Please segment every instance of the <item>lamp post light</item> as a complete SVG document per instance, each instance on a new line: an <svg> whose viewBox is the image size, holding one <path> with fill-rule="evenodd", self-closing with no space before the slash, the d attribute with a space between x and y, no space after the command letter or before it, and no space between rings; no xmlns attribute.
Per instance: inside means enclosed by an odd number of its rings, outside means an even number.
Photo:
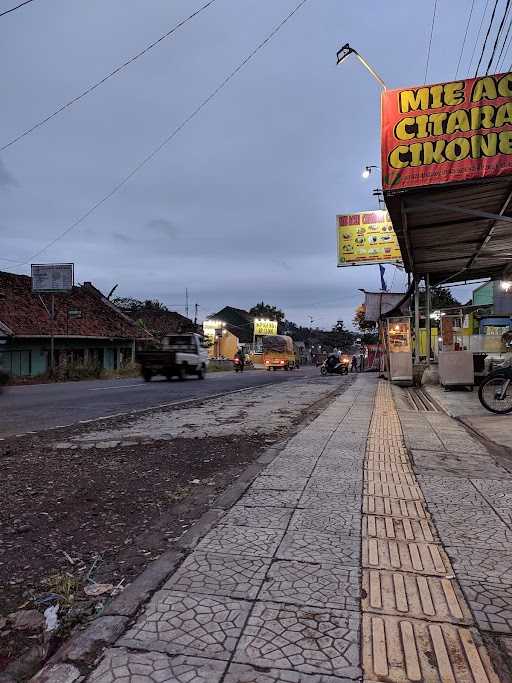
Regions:
<svg viewBox="0 0 512 683"><path fill-rule="evenodd" d="M364 169L361 174L361 177L365 180L369 178L373 171L373 169L377 169L379 167L375 165L366 165Z"/></svg>
<svg viewBox="0 0 512 683"><path fill-rule="evenodd" d="M371 65L353 48L347 43L338 50L337 55L337 63L338 65L344 61L350 54L353 54L369 72L372 76L379 84L385 91L387 88L386 84Z"/></svg>

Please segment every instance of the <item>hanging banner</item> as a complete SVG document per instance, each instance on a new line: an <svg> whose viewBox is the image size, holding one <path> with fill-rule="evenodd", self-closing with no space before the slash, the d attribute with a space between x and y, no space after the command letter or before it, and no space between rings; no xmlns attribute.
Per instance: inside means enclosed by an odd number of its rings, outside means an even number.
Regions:
<svg viewBox="0 0 512 683"><path fill-rule="evenodd" d="M512 174L512 73L496 75L411 88L383 91L381 102L381 123L382 185L384 191L402 190L407 188Z"/></svg>
<svg viewBox="0 0 512 683"><path fill-rule="evenodd" d="M268 320L264 319L254 319L254 336L270 336L277 335L277 331L278 325L277 321Z"/></svg>
<svg viewBox="0 0 512 683"><path fill-rule="evenodd" d="M388 212L380 210L349 214L337 215L338 267L360 265L394 263L402 263L401 253L395 233Z"/></svg>

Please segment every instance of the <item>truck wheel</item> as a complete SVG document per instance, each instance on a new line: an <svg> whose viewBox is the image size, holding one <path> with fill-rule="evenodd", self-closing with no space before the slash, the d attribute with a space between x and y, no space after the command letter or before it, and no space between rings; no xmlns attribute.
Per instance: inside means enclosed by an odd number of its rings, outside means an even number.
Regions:
<svg viewBox="0 0 512 683"><path fill-rule="evenodd" d="M147 382L151 381L152 377L152 372L149 370L143 370L142 375L143 378L145 382Z"/></svg>
<svg viewBox="0 0 512 683"><path fill-rule="evenodd" d="M177 376L180 381L184 381L186 378L186 374L187 374L186 370L186 366L185 364L180 366L179 367L177 371Z"/></svg>
<svg viewBox="0 0 512 683"><path fill-rule="evenodd" d="M197 376L199 380L204 380L205 378L205 368L206 367L202 366L198 369L197 374Z"/></svg>

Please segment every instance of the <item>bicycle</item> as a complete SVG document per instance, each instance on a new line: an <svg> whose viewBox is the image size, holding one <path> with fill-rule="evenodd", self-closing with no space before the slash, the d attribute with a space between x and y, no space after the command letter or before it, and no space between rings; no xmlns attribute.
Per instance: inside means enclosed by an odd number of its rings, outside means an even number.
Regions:
<svg viewBox="0 0 512 683"><path fill-rule="evenodd" d="M481 403L485 408L491 412L498 414L506 414L512 412L512 368L509 360L508 362L489 374L481 383L478 392L478 396Z"/></svg>

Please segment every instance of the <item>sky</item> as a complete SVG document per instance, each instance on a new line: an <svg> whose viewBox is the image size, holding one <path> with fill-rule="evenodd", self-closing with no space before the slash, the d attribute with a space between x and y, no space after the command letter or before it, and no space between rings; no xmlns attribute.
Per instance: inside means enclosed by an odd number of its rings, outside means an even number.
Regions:
<svg viewBox="0 0 512 683"><path fill-rule="evenodd" d="M378 266L336 268L336 214L378 208L372 190L380 186L378 174L365 181L360 175L365 164L379 165L380 88L354 57L336 67L336 50L348 41L366 57L391 88L423 83L434 2L414 0L310 0L211 102L125 186L72 231L34 260L34 255L98 201L172 131L295 6L299 0L216 0L210 7L125 70L29 136L0 154L0 269L29 274L31 262L74 262L76 282L92 281L106 293L116 284L118 296L158 299L183 314L187 288L191 310L198 303L200 320L226 305L248 308L262 300L283 309L290 321L327 328L342 320L350 327L355 307L362 301L359 288L379 289ZM0 146L116 67L203 4L204 0L36 0L0 19L0 61L2 65L2 118ZM471 0L439 0L426 82L454 79ZM469 76L468 65L485 1L477 0L459 77ZM388 287L401 292L406 276L389 265L386 272ZM17 4L14 0L0 0L0 12Z"/></svg>

